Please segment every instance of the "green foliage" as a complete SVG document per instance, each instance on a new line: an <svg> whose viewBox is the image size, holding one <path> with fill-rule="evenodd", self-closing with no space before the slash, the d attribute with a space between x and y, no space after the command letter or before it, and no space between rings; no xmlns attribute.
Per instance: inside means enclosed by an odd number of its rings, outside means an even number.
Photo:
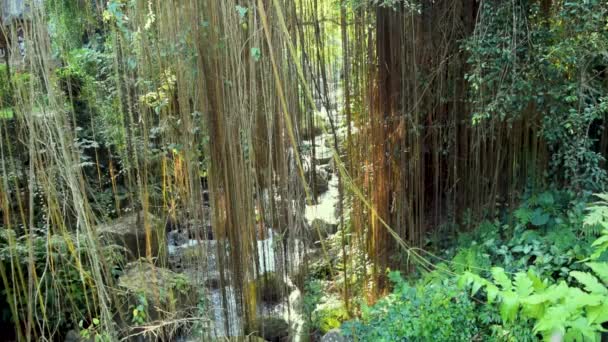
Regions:
<svg viewBox="0 0 608 342"><path fill-rule="evenodd" d="M434 271L424 274L412 284L404 282L396 272L388 275L394 285L393 292L370 308L365 306L361 307L361 319L342 324L343 332L361 340L388 341L466 340L517 341L536 341L541 336L548 339L556 332L562 333L566 340L597 340L608 315L608 266L605 252L608 248L608 229L600 236L584 226L608 227L608 196L600 195L600 201L586 208L587 196L578 197L571 191L548 191L526 194L520 206L503 220L483 221L474 232L461 234L455 250L449 248L444 259L450 261L435 265Z"/></svg>
<svg viewBox="0 0 608 342"><path fill-rule="evenodd" d="M28 239L31 240L33 251L33 262L40 286L41 296L46 299L44 307L38 307L37 317L44 318L45 323L55 327L64 327L75 326L79 321L91 319L89 314L95 314L96 308L90 305L96 290L89 272L91 262L87 253L88 241L69 235L46 235L41 231L36 231L35 234L18 236L14 230L0 228L0 261L6 265L15 265L8 274L9 279L18 276L18 269L27 270L30 252ZM118 269L124 261L120 253L116 253L113 245L104 250L104 258L111 269ZM5 289L2 296L9 296L14 291L18 291L18 287L11 289ZM25 315L27 308L23 306L17 308L21 315ZM97 331L96 326L90 329Z"/></svg>
<svg viewBox="0 0 608 342"><path fill-rule="evenodd" d="M390 275L394 287L394 292L381 300L372 307L363 307L361 320L347 322L341 328L344 334L362 341L471 341L479 332L478 314L473 303L466 293L460 290L451 281L438 281L424 286L412 287L404 281L396 272Z"/></svg>
<svg viewBox="0 0 608 342"><path fill-rule="evenodd" d="M10 88L8 80L7 68L5 64L0 64L0 109L10 106L12 102L12 98L10 92Z"/></svg>
<svg viewBox="0 0 608 342"><path fill-rule="evenodd" d="M49 16L49 31L54 48L57 52L61 53L81 46L88 32L92 32L98 26L99 22L96 18L96 14L93 8L89 7L81 1L77 0L47 0L46 3Z"/></svg>
<svg viewBox="0 0 608 342"><path fill-rule="evenodd" d="M537 2L529 1L508 2L495 0L482 2L481 21L476 27L477 33L466 41L464 48L469 54L470 73L466 76L472 89L471 100L474 106L473 122L478 123L491 118L510 121L522 118L536 120L537 115L541 113L542 133L549 145L553 173L556 179L576 189L601 189L606 179L606 172L599 166L603 158L594 145L600 129L594 125L594 121L603 119L608 106L605 95L607 86L600 75L608 62L608 35L605 19L608 14L608 8L602 0L578 1L566 1L554 4L552 13L544 13ZM537 212L532 218L535 224L541 225L545 223L546 217Z"/></svg>
<svg viewBox="0 0 608 342"><path fill-rule="evenodd" d="M312 325L314 329L322 334L324 334L331 330L339 327L343 322L349 318L349 315L342 300L338 298L324 298L313 312L312 319Z"/></svg>
<svg viewBox="0 0 608 342"><path fill-rule="evenodd" d="M84 321L79 321L80 335L84 340L90 341L101 342L110 342L111 338L109 334L101 330L100 324L100 320L97 318L93 318L87 328L84 327Z"/></svg>
<svg viewBox="0 0 608 342"><path fill-rule="evenodd" d="M145 294L141 293L137 296L138 303L131 310L132 315L131 320L133 324L140 325L146 323L147 317L148 307L148 303Z"/></svg>
<svg viewBox="0 0 608 342"><path fill-rule="evenodd" d="M347 0L347 3L355 9L365 6L376 6L384 8L389 8L395 10L406 9L413 12L417 13L421 13L421 5L419 1L409 0Z"/></svg>
<svg viewBox="0 0 608 342"><path fill-rule="evenodd" d="M465 253L468 248L476 248L478 257L466 260L460 257L454 260L453 269L459 273L463 271L463 267L458 267L458 263L473 265L468 269L475 269L474 263L479 263L489 270L489 264L500 265L508 272L524 271L531 268L539 275L561 279L566 279L572 270L581 270L581 265L576 262L585 258L591 251L591 241L597 235L583 225L585 214L585 197L578 198L568 191L557 191L553 190L527 195L520 206L502 222L483 222L476 232L460 237L459 254ZM490 263L480 260L488 255Z"/></svg>
<svg viewBox="0 0 608 342"><path fill-rule="evenodd" d="M471 290L471 295L475 296L480 290L484 289L488 304L499 303L500 315L503 322L508 323L513 322L517 319L532 319L535 323L534 332L542 334L547 341L556 333L563 335L566 341L578 341L583 340L600 341L600 334L603 330L602 324L608 322L608 262L598 260L608 249L608 229L592 245L595 250L584 265L588 268L584 271L569 271L570 286L564 279L554 284L551 278L539 277L531 267L527 272L518 272L510 277L502 267L493 267L491 271L493 280L488 280L472 272L465 272L459 279L461 287L468 286ZM590 215L597 215L596 211L604 211L606 207L595 206Z"/></svg>
<svg viewBox="0 0 608 342"><path fill-rule="evenodd" d="M306 324L311 334L323 334L335 328L338 328L342 322L349 318L349 315L345 308L342 300L327 294L325 290L324 285L321 281L315 280L310 280L305 283L304 294L302 305L303 313L306 319Z"/></svg>

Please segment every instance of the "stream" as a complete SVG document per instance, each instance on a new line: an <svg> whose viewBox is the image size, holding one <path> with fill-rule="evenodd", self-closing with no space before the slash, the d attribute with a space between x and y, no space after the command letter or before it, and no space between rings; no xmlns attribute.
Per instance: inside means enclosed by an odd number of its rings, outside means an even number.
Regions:
<svg viewBox="0 0 608 342"><path fill-rule="evenodd" d="M208 315L212 321L209 327L212 337L219 338L241 336L242 317L238 314L236 294L233 287L229 285L225 287L227 307L223 305L222 290L217 286L207 286L211 283L219 284L219 269L216 262L217 240L180 240L170 236L168 250L170 258L176 258L197 249L206 255L201 265L179 265L184 273L188 274L198 287L205 287L206 299L209 310ZM292 340L296 342L306 340L303 335L304 320L300 308L302 297L301 291L295 285L287 274L283 279L289 290L287 297L277 304L262 302L260 309L260 317L274 317L281 318L289 323ZM335 209L338 199L338 178L329 174L327 185L328 190L318 196L316 204L305 206L305 218L309 226L314 220L319 219L331 224L337 224ZM276 252L278 236L272 229L268 229L267 239L257 241L258 254L259 274L277 271L281 257ZM297 258L303 255L304 244L296 238L294 247L290 246L290 267L296 268L301 261ZM329 161L331 150L325 146L327 137L320 136L316 138L317 160ZM201 339L197 337L181 337L178 341L193 342ZM317 172L327 172L328 164L317 165ZM304 162L310 166L310 156L304 156ZM228 319L229 332L224 328ZM310 140L303 143L310 145Z"/></svg>

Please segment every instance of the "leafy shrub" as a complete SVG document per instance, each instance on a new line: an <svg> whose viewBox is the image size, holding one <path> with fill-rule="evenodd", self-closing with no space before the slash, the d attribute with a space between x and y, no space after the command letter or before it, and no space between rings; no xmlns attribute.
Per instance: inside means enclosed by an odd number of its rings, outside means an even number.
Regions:
<svg viewBox="0 0 608 342"><path fill-rule="evenodd" d="M362 341L471 341L479 332L476 309L468 295L449 281L441 282L434 282L426 286L412 287L405 282L398 273L391 273L389 276L394 285L394 292L382 299L370 308L363 306L361 320L350 321L344 324L341 328L344 334Z"/></svg>
<svg viewBox="0 0 608 342"><path fill-rule="evenodd" d="M31 240L33 262L38 279L40 294L45 300L44 306L35 305L35 316L44 319L45 326L67 328L76 326L79 321L90 321L98 308L91 306L96 294L96 285L89 271L91 261L87 254L88 246L87 240L82 237L79 241L73 235L46 235L41 232L36 232L31 235L18 236L13 230L0 228L0 262L13 267L7 271L7 279L15 279L21 271L25 273L29 265L29 246ZM116 253L113 245L104 250L104 258L110 270L116 272L124 261L120 253ZM22 289L14 288L5 288L2 295L6 298L7 303L11 303ZM18 301L15 308L18 315L24 318L28 309L24 303Z"/></svg>
<svg viewBox="0 0 608 342"><path fill-rule="evenodd" d="M31 78L31 74L24 72L11 72L11 80L13 83L13 91L16 93L11 93L11 85L8 76L6 64L0 64L0 109L13 107L17 95L21 97L25 103L29 101L29 95Z"/></svg>
<svg viewBox="0 0 608 342"><path fill-rule="evenodd" d="M460 236L452 264L452 270L458 273L468 270L482 269L489 270L491 265L500 265L508 272L517 272L533 268L538 275L558 279L566 279L572 270L581 270L582 265L577 262L588 256L591 250L591 243L596 235L597 228L592 228L588 225L583 225L585 215L586 197L577 197L570 191L549 190L537 193L526 194L521 204L511 215L507 215L504 222L482 222L476 231ZM445 257L453 256L448 253Z"/></svg>
<svg viewBox="0 0 608 342"><path fill-rule="evenodd" d="M480 20L476 27L477 32L465 41L464 46L469 55L470 72L466 77L470 84L472 92L470 98L473 105L473 122L480 122L488 118L509 121L517 119L536 120L539 114L542 119L542 134L548 145L554 179L573 189L599 190L605 186L607 172L599 165L604 158L597 150L593 125L596 120L602 120L608 108L608 101L604 96L607 84L598 75L598 70L604 69L607 62L606 50L608 39L605 28L608 9L602 0L578 1L564 1L553 5L549 14L535 1L521 1L513 2L492 0L482 2ZM545 219L542 215L534 215L534 223L542 224Z"/></svg>
<svg viewBox="0 0 608 342"><path fill-rule="evenodd" d="M503 268L495 267L491 270L493 280L488 280L472 272L465 272L460 278L461 287L470 286L472 295L476 295L480 290L484 289L488 304L499 303L501 320L506 323L513 322L518 318L531 319L535 322L534 332L542 334L547 341L556 333L563 335L566 341L600 341L604 323L608 322L608 262L604 259L608 248L608 232L607 207L605 201L601 203L592 207L587 222L594 224L600 223L605 229L602 236L593 242L594 252L586 259L584 272L575 270L568 273L570 283L564 280L554 283L553 279L540 277L533 269L523 272L518 272L512 277L508 275ZM601 196L605 200L607 196Z"/></svg>

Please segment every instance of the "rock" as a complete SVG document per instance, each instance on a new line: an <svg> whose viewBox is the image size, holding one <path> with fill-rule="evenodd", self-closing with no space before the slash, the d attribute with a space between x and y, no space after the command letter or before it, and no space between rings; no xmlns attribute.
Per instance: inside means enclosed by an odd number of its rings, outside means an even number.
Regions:
<svg viewBox="0 0 608 342"><path fill-rule="evenodd" d="M173 230L167 233L167 241L168 245L173 246L181 246L187 243L188 243L188 236L187 232L182 231L178 230Z"/></svg>
<svg viewBox="0 0 608 342"><path fill-rule="evenodd" d="M324 166L317 169L317 173L324 179L328 180L328 182L331 178L331 174L326 170L325 166Z"/></svg>
<svg viewBox="0 0 608 342"><path fill-rule="evenodd" d="M273 304L277 304L285 297L287 286L284 280L274 272L267 272L263 274L256 280L260 295L261 300L266 303Z"/></svg>
<svg viewBox="0 0 608 342"><path fill-rule="evenodd" d="M77 330L71 330L66 334L64 342L85 342L94 341L94 338L86 339L81 336Z"/></svg>
<svg viewBox="0 0 608 342"><path fill-rule="evenodd" d="M284 319L275 317L263 317L258 320L254 329L254 333L259 336L270 342L285 342L289 340L289 325Z"/></svg>
<svg viewBox="0 0 608 342"><path fill-rule="evenodd" d="M332 162L326 165L321 166L320 169L327 173L328 177L327 175L328 180L330 180L334 172L333 163L334 162Z"/></svg>
<svg viewBox="0 0 608 342"><path fill-rule="evenodd" d="M218 277L209 278L205 280L205 285L208 289L215 290L220 288L220 286L221 282L219 278L219 274L218 273Z"/></svg>
<svg viewBox="0 0 608 342"><path fill-rule="evenodd" d="M311 228L310 226L312 236L314 241L319 241L320 238L324 239L331 235L335 234L339 225L330 223L316 217L311 223ZM319 237L319 233L321 234Z"/></svg>
<svg viewBox="0 0 608 342"><path fill-rule="evenodd" d="M311 140L313 136L315 137L321 135L323 132L323 127L319 125L318 125L314 127L314 128L311 133L311 130L307 128L302 129L301 134L302 141L303 140Z"/></svg>
<svg viewBox="0 0 608 342"><path fill-rule="evenodd" d="M329 183L327 177L327 173L322 172L318 172L321 170L317 170L317 172L315 172L315 183L314 181L315 188L315 195L317 196L325 192L329 189ZM305 175L306 178L309 183L309 185L312 189L312 176L310 172L306 172Z"/></svg>
<svg viewBox="0 0 608 342"><path fill-rule="evenodd" d="M339 329L333 329L328 332L321 338L321 342L347 342L347 339L344 337Z"/></svg>
<svg viewBox="0 0 608 342"><path fill-rule="evenodd" d="M122 300L127 310L140 304L142 295L148 303L146 317L147 321L151 321L164 319L167 314L179 312L185 315L190 311L195 310L198 299L198 294L189 277L183 274L176 273L168 269L157 267L146 262L132 262L126 266L124 274L119 277L118 285L124 292Z"/></svg>
<svg viewBox="0 0 608 342"><path fill-rule="evenodd" d="M125 248L125 253L128 260L135 260L141 257L146 257L146 231L149 231L150 237L151 257L159 257L159 247L164 239L164 228L160 220L152 215L148 213L147 228L144 225L143 212L139 212L121 217L107 224L98 226L97 231L101 237L112 244L120 245Z"/></svg>

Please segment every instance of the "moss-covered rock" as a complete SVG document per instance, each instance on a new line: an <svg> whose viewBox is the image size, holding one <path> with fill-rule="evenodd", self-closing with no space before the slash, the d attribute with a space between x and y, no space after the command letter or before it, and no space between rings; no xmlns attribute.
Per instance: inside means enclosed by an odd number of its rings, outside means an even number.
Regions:
<svg viewBox="0 0 608 342"><path fill-rule="evenodd" d="M253 333L267 341L272 342L285 342L289 340L289 324L284 319L275 317L261 317L256 323Z"/></svg>
<svg viewBox="0 0 608 342"><path fill-rule="evenodd" d="M106 224L98 226L97 230L101 237L109 243L119 245L125 247L125 255L128 260L135 260L146 255L147 242L149 237L151 256L156 257L160 256L161 247L164 243L164 227L159 219L148 213L147 219L144 224L143 212L139 212L124 216Z"/></svg>
<svg viewBox="0 0 608 342"><path fill-rule="evenodd" d="M144 300L146 305L143 305L144 313L141 317L146 321L152 321L164 319L165 314L179 312L183 315L187 315L189 311L196 309L196 304L198 300L198 292L188 277L185 275L173 272L167 269L156 267L146 262L134 262L126 266L124 274L119 279L118 283L119 287L122 291L123 304L129 307L124 311L132 314L133 308L138 308ZM142 311L141 307L137 310Z"/></svg>

